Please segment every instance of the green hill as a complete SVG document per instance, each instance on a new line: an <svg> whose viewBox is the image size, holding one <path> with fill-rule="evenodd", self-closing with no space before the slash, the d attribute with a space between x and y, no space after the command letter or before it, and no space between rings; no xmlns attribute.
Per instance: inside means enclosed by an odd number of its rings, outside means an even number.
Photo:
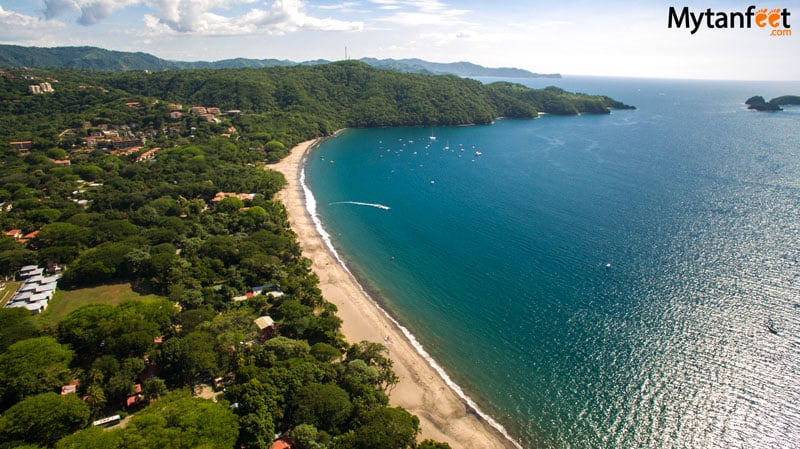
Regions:
<svg viewBox="0 0 800 449"><path fill-rule="evenodd" d="M218 69L227 68L262 68L266 67L327 64L332 61L319 60L296 62L286 60L237 58L210 62L206 61L174 61L162 59L147 53L113 51L95 47L59 47L49 48L8 45L0 45L0 67L65 68L75 68L119 72L133 70L161 71L200 68ZM515 68L489 68L467 62L447 63L437 63L416 59L385 59L363 58L361 61L378 68L411 73L448 74L473 77L478 76L511 77L526 78L539 77L560 78L558 74L538 74Z"/></svg>
<svg viewBox="0 0 800 449"><path fill-rule="evenodd" d="M448 75L427 75L380 70L358 61L343 61L321 65L246 69L188 70L151 73L127 72L107 78L107 83L116 88L133 93L187 103L214 104L221 108L260 112L284 111L317 117L338 127L400 126L409 125L447 125L487 123L500 116L525 118L536 117L539 112L569 115L583 113L608 113L611 108L626 108L630 107L607 97L568 93L560 88L533 89L517 84L502 82L486 85L474 80Z"/></svg>
<svg viewBox="0 0 800 449"><path fill-rule="evenodd" d="M112 51L94 47L61 47L51 48L27 47L12 45L0 45L0 67L62 68L74 68L109 71L144 70L169 70L179 68L174 63L160 59L150 54Z"/></svg>
<svg viewBox="0 0 800 449"><path fill-rule="evenodd" d="M22 76L0 79L0 112L5 118L0 125L0 132L13 140L27 140L36 133L31 127L46 117L50 135L55 135L57 130L87 121L113 121L131 114L131 108L117 108L110 105L152 99L189 106L202 105L243 112L236 122L244 130L267 133L287 145L349 127L410 126L441 126L490 123L497 117L532 118L543 112L554 114L609 113L611 108L632 108L608 97L570 93L558 88L532 89L519 84L500 82L486 85L476 80L449 75L424 75L381 70L357 61L344 61L322 65L233 69L193 69L155 72L129 71L119 73L71 69L39 70L39 79L51 79L55 92L44 95L33 95L27 90L31 81Z"/></svg>
<svg viewBox="0 0 800 449"><path fill-rule="evenodd" d="M398 60L392 59L363 58L359 60L374 67L391 70L414 73L451 74L467 77L494 77L517 78L560 78L560 74L540 74L517 68L489 68L468 62L440 63L430 62L419 59L402 59Z"/></svg>

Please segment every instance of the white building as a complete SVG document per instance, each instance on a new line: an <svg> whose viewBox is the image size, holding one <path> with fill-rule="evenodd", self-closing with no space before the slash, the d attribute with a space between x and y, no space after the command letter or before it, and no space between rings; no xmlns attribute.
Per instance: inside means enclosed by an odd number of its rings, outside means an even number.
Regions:
<svg viewBox="0 0 800 449"><path fill-rule="evenodd" d="M58 280L61 275L51 276L43 276L44 269L32 265L20 268L19 277L25 281L6 305L5 308L24 307L32 313L37 314L42 312L46 309L56 290Z"/></svg>

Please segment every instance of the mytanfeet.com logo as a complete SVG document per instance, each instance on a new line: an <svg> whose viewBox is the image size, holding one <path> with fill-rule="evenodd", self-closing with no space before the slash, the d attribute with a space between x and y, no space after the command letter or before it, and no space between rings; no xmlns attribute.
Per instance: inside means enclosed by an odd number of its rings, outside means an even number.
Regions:
<svg viewBox="0 0 800 449"><path fill-rule="evenodd" d="M683 7L680 11L671 5L668 12L668 28L685 28L691 30L691 34L696 34L701 27L709 29L750 29L754 27L768 31L770 36L783 37L789 37L793 35L789 21L791 14L787 8L758 8L754 5L750 5L745 11L717 12L709 8L704 11L692 11L687 7Z"/></svg>

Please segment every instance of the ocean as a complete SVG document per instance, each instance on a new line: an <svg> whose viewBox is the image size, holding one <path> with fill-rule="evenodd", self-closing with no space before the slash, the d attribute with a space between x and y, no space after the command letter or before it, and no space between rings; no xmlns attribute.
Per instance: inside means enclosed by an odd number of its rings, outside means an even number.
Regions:
<svg viewBox="0 0 800 449"><path fill-rule="evenodd" d="M342 259L376 301L406 328L483 411L497 421L525 448L800 448L800 106L777 113L749 112L742 102L753 95L771 97L800 93L800 82L726 82L567 77L560 80L512 80L535 87L554 85L573 91L608 95L638 108L605 115L546 116L533 120L502 119L485 126L414 128L351 129L321 144L306 161L305 181L314 197L319 218Z"/></svg>

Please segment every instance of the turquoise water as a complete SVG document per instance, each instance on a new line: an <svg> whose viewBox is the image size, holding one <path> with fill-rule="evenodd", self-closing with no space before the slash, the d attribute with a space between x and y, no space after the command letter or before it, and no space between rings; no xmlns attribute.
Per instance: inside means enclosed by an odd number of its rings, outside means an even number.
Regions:
<svg viewBox="0 0 800 449"><path fill-rule="evenodd" d="M315 197L320 218L348 266L392 316L409 329L483 411L495 418L526 448L800 448L800 107L775 114L748 112L741 103L752 95L800 94L800 83L748 83L586 78L568 78L534 83L609 95L639 108L606 116L546 117L534 120L500 120L490 126L349 130L323 144L308 158L305 180Z"/></svg>

